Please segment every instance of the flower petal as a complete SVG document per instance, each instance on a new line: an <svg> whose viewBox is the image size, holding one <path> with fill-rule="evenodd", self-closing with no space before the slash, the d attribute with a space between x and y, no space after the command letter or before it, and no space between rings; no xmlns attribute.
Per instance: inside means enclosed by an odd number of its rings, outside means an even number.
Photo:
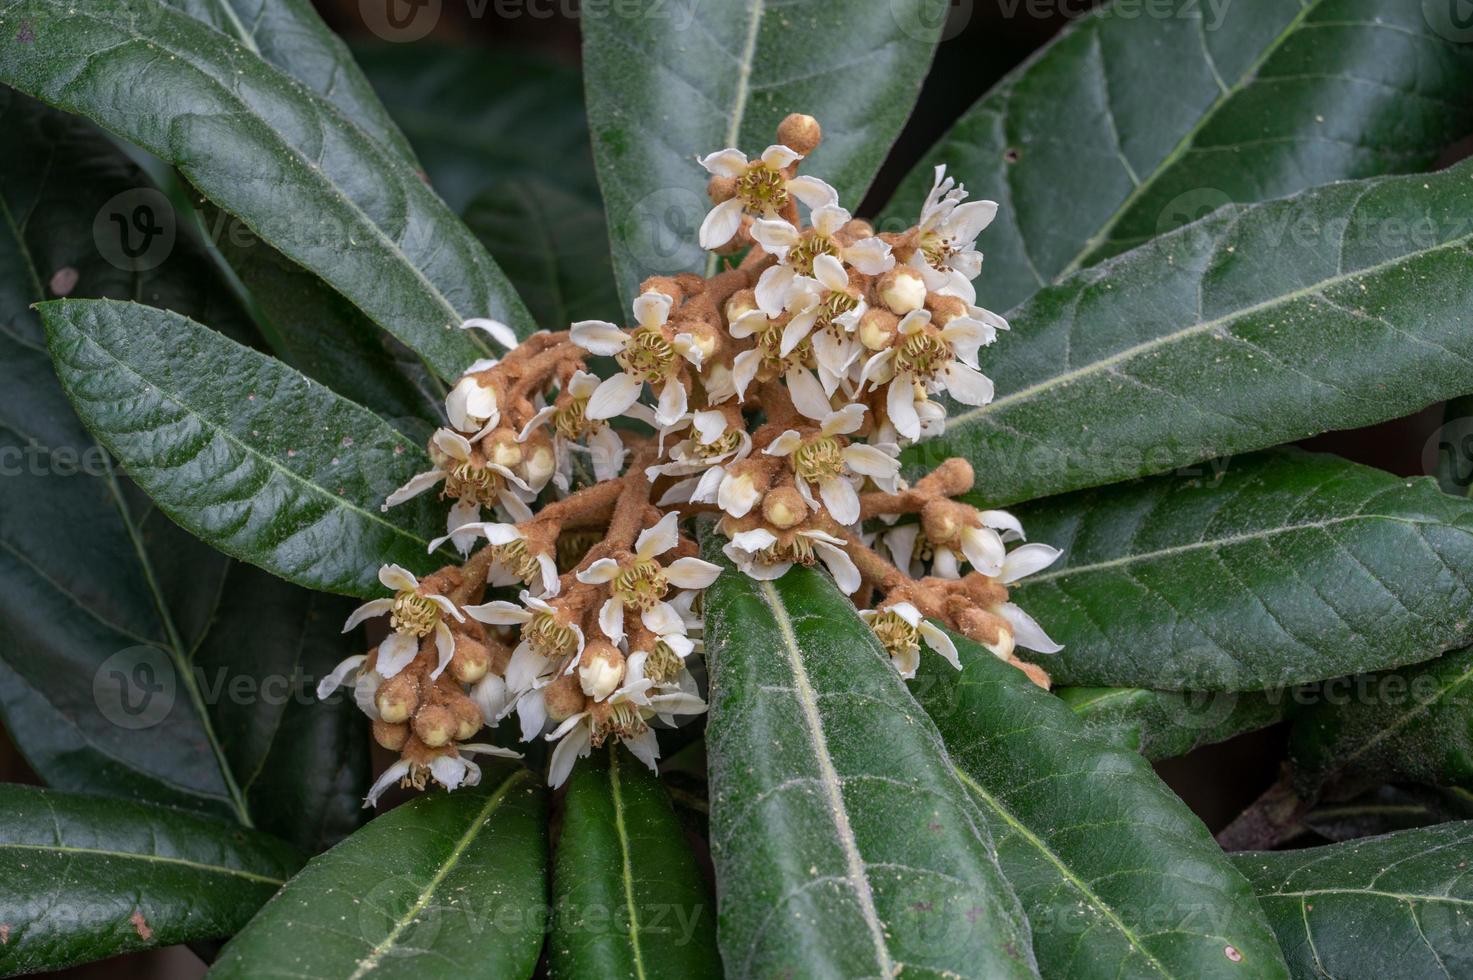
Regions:
<svg viewBox="0 0 1473 980"><path fill-rule="evenodd" d="M825 418L832 410L832 406L820 383L808 369L803 367L793 367L786 374L787 387L795 408L806 416L817 421Z"/></svg>
<svg viewBox="0 0 1473 980"><path fill-rule="evenodd" d="M450 663L455 651L455 640L448 627L444 622L436 623L435 634L435 640L437 652L437 664L430 674L431 680L437 680Z"/></svg>
<svg viewBox="0 0 1473 980"><path fill-rule="evenodd" d="M347 633L363 622L368 619L386 614L392 609L394 602L393 598L383 598L370 601L360 606L352 612L342 628L342 633Z"/></svg>
<svg viewBox="0 0 1473 980"><path fill-rule="evenodd" d="M845 550L841 548L823 541L815 541L814 548L829 569L841 591L850 596L858 590L863 581L859 571Z"/></svg>
<svg viewBox="0 0 1473 980"><path fill-rule="evenodd" d="M639 398L643 385L629 374L621 373L604 380L590 398L585 409L585 414L588 419L604 420L616 417L624 413Z"/></svg>
<svg viewBox="0 0 1473 980"><path fill-rule="evenodd" d="M672 512L666 514L654 525L641 531L636 539L635 546L636 555L641 558L650 558L662 554L677 546L679 537L678 526L679 512Z"/></svg>
<svg viewBox="0 0 1473 980"><path fill-rule="evenodd" d="M378 654L375 665L375 671L386 680L396 676L416 657L420 645L417 637L398 632L391 632L381 643L378 648Z"/></svg>
<svg viewBox="0 0 1473 980"><path fill-rule="evenodd" d="M619 563L614 558L605 558L597 560L576 574L577 580L585 584L602 584L612 581L617 575L619 571Z"/></svg>
<svg viewBox="0 0 1473 980"><path fill-rule="evenodd" d="M824 505L832 519L846 527L854 524L859 520L861 511L859 496L850 481L840 475L824 481L819 488Z"/></svg>
<svg viewBox="0 0 1473 980"><path fill-rule="evenodd" d="M1043 654L1052 654L1062 650L1063 646L1052 640L1037 622L1027 613L1015 604L1008 602L1001 605L997 611L1012 626L1015 645Z"/></svg>
<svg viewBox="0 0 1473 980"><path fill-rule="evenodd" d="M471 318L461 324L461 329L466 330L473 329L482 331L486 333L502 346L510 350L515 348L520 344L515 332L511 327L499 321L487 318Z"/></svg>
<svg viewBox="0 0 1473 980"><path fill-rule="evenodd" d="M528 622L532 617L532 613L516 603L503 600L496 600L479 605L462 606L463 612L480 622L492 625L516 625Z"/></svg>
<svg viewBox="0 0 1473 980"><path fill-rule="evenodd" d="M596 320L588 320L572 323L569 338L578 346L596 355L603 356L612 356L622 351L628 343L628 334L617 326L606 321Z"/></svg>
<svg viewBox="0 0 1473 980"><path fill-rule="evenodd" d="M714 207L705 217L699 229L699 244L704 249L715 249L726 245L736 234L741 224L743 209L741 201L735 197Z"/></svg>
<svg viewBox="0 0 1473 980"><path fill-rule="evenodd" d="M1003 584L1011 584L1052 564L1062 555L1062 551L1041 543L1024 544L1010 552L1003 561L1001 574L998 580Z"/></svg>
<svg viewBox="0 0 1473 980"><path fill-rule="evenodd" d="M601 606L598 618L600 629L612 644L618 645L625 639L624 621L624 610L623 603L616 598L610 596Z"/></svg>
<svg viewBox="0 0 1473 980"><path fill-rule="evenodd" d="M736 148L726 148L712 153L704 157L697 158L698 163L709 172L716 176L737 177L745 173L750 165L746 155Z"/></svg>
<svg viewBox="0 0 1473 980"><path fill-rule="evenodd" d="M319 700L324 699L329 696L339 687L344 685L350 675L356 674L363 663L367 659L365 655L360 654L349 657L337 664L331 672L320 679L316 689L316 693Z"/></svg>

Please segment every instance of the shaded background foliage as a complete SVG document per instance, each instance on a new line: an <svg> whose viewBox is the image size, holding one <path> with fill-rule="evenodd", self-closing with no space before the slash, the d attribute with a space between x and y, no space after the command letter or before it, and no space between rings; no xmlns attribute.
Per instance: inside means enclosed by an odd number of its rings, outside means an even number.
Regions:
<svg viewBox="0 0 1473 980"><path fill-rule="evenodd" d="M570 239L590 242L589 262L608 263L602 228L588 229L576 206L580 200L598 200L591 152L582 122L550 115L521 79L522 64L551 64L538 83L556 94L578 90L579 31L574 0L447 0L432 34L410 44L385 44L365 24L364 6L383 0L312 0L325 22L349 42L392 115L403 85L431 86L443 115L398 120L442 193L504 265L516 261L518 246L511 238L524 208L569 216L557 225ZM1048 2L996 0L953 0L951 17L914 113L857 214L874 215L891 197L902 178L968 106L1070 20L1096 5L1083 0ZM1158 772L1215 833L1275 782L1279 761L1289 749L1287 725L1279 724L1154 764ZM1437 404L1410 417L1356 431L1332 433L1302 442L1305 448L1329 452L1403 476L1435 473L1444 408ZM66 972L72 976L191 977L204 971L193 955L179 947L123 957ZM487 195L475 172L455 167L454 154L437 154L437 146L469 139L490 127L504 136L480 149L496 158L499 174L524 172L528 183L501 186ZM609 314L619 302L611 291L579 292L576 288L523 297L537 315L559 320ZM1329 810L1305 820L1312 832L1303 843L1320 843L1348 836L1343 817ZM8 743L0 754L0 781L39 782ZM437 62L435 71L425 76L416 48L439 44L460 45L468 50ZM1438 167L1468 156L1473 147L1467 139L1447 150ZM556 180L548 181L544 162L555 161ZM679 797L679 775L669 779ZM1422 805L1398 798L1397 805Z"/></svg>

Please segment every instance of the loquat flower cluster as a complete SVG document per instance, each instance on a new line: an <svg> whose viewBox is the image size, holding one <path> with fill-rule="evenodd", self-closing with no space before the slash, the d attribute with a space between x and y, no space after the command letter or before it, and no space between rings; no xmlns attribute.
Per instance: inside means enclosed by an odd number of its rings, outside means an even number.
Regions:
<svg viewBox="0 0 1473 980"><path fill-rule="evenodd" d="M422 578L389 564L379 578L393 595L364 604L344 627L387 615L388 634L367 654L346 660L319 687L320 696L349 685L381 745L402 755L369 792L368 805L395 783L453 789L480 779L473 756L517 754L475 738L514 713L523 741L551 740L550 785L562 784L578 757L616 738L653 769L661 753L656 733L706 710L694 667L703 651L702 594L723 570L702 557L690 529L696 517L709 514L730 562L754 579L776 579L795 565L823 564L860 611L903 677L913 677L923 643L959 666L946 626L978 642L1046 687L1047 673L1016 658L1017 647L1047 654L1060 649L1009 596L1008 586L1059 557L1047 544L1023 544L1024 530L1012 515L958 501L974 489L972 466L953 458L911 483L902 475L901 450L946 428L947 401L982 406L994 395L977 357L1009 325L978 304L973 282L982 269L975 239L997 213L993 202L975 201L940 167L915 227L883 234L842 208L831 185L797 170L822 139L818 121L797 113L782 121L775 143L754 159L731 147L701 158L713 206L699 229L700 244L723 259L715 275L656 276L644 281L627 322L583 321L522 339L494 320L467 321L508 350L503 358L472 363L446 397L446 423L429 442L433 466L387 498L385 509L435 489L449 505L445 538L464 560Z"/></svg>

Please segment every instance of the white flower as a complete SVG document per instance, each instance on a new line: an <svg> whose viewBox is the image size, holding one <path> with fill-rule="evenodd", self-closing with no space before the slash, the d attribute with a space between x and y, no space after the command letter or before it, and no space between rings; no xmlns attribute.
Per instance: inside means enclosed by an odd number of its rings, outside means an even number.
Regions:
<svg viewBox="0 0 1473 980"><path fill-rule="evenodd" d="M846 594L854 594L862 582L861 575L844 548L843 540L821 531L805 530L793 532L785 543L767 529L758 528L735 534L722 550L748 577L761 581L778 579L796 563L808 565L820 558L825 563L839 588Z"/></svg>
<svg viewBox="0 0 1473 980"><path fill-rule="evenodd" d="M450 791L465 786L476 786L482 777L480 767L465 756L480 754L515 759L523 758L520 753L483 743L467 743L456 746L457 754L443 754L436 757L426 766L417 766L404 758L389 766L369 790L364 802L364 807L375 807L382 794L395 785L409 779L418 787L427 776Z"/></svg>
<svg viewBox="0 0 1473 980"><path fill-rule="evenodd" d="M900 463L894 456L878 447L861 443L845 443L841 437L854 432L861 426L865 409L863 404L852 404L824 416L818 434L806 437L795 430L786 430L764 450L769 455L790 458L799 492L811 507L819 507L808 485L817 483L824 507L835 521L846 526L854 524L860 518L860 502L855 483L868 476L889 485L898 476Z"/></svg>
<svg viewBox="0 0 1473 980"><path fill-rule="evenodd" d="M505 466L485 460L466 437L449 429L438 429L431 439L433 469L417 475L387 497L381 508L385 511L444 483L442 496L456 498L457 502L447 520L447 530L454 539L461 526L478 520L481 506L499 507L516 520L530 519L531 512L517 490L530 496L533 490L521 477ZM460 539L456 545L468 544L468 539Z"/></svg>
<svg viewBox="0 0 1473 980"><path fill-rule="evenodd" d="M659 292L647 292L633 302L633 312L639 326L628 332L607 321L581 321L572 325L571 340L592 354L615 357L624 372L603 381L589 398L585 411L588 419L605 420L624 414L638 399L645 383L658 390L657 421L662 426L674 424L687 410L687 392L679 377L679 362L682 358L696 367L700 366L702 356L693 336L686 332L667 337L666 328L672 305L671 297Z"/></svg>
<svg viewBox="0 0 1473 980"><path fill-rule="evenodd" d="M388 614L392 631L379 645L375 671L384 679L393 678L416 657L422 638L434 633L439 662L430 677L437 679L449 663L454 651L454 638L442 617L447 615L462 623L465 618L448 598L424 590L414 575L398 565L386 564L379 571L379 580L386 587L396 592L394 597L373 600L361 606L352 613L342 629L346 634L367 619Z"/></svg>
<svg viewBox="0 0 1473 980"><path fill-rule="evenodd" d="M960 671L961 665L955 645L945 631L923 618L919 610L910 602L899 602L878 610L862 610L860 615L876 634L903 678L910 679L914 677L919 663L919 650L921 641L945 658L954 667Z"/></svg>
<svg viewBox="0 0 1473 980"><path fill-rule="evenodd" d="M946 175L944 164L936 167L933 186L924 203L918 227L918 259L911 262L926 277L928 287L938 292L957 276L968 281L976 278L980 272L983 257L975 248L975 239L993 221L998 209L997 203L985 200L965 203L966 189Z"/></svg>
<svg viewBox="0 0 1473 980"><path fill-rule="evenodd" d="M762 249L777 258L780 265L773 268L785 268L798 275L808 275L812 271L816 257L825 255L839 259L866 275L881 275L895 265L890 246L881 239L871 236L845 246L834 237L851 219L850 212L835 204L814 208L811 217L811 228L805 232L783 219L758 220L753 227L752 235Z"/></svg>
<svg viewBox="0 0 1473 980"><path fill-rule="evenodd" d="M636 653L629 658L624 685L608 697L606 720L597 723L588 711L573 714L547 736L547 740L557 742L550 761L548 781L550 787L556 788L565 782L577 758L586 758L594 747L601 747L610 736L617 737L634 755L653 770L657 768L659 746L654 730L649 727L648 719L657 715L666 716L701 714L707 705L698 697L685 691L649 694L653 684L644 674L644 654Z"/></svg>
<svg viewBox="0 0 1473 980"><path fill-rule="evenodd" d="M587 405L601 383L595 375L579 369L569 380L562 397L553 405L542 408L523 428L517 439L523 443L539 428L549 424L553 428L554 466L551 479L561 492L566 493L571 489L572 465L572 452L588 453L596 481L600 482L618 477L622 471L627 451L617 431L603 420L588 418ZM644 406L630 405L624 413L653 424L653 415L638 411Z"/></svg>
<svg viewBox="0 0 1473 980"><path fill-rule="evenodd" d="M708 410L694 413L690 418L691 435L671 447L669 462L646 468L647 475L652 481L660 476L689 476L671 485L658 502L661 507L688 502L714 502L728 472L727 465L745 459L751 452L751 436L745 429L730 425L724 412Z"/></svg>
<svg viewBox="0 0 1473 980"><path fill-rule="evenodd" d="M1011 513L999 510L986 510L976 513L981 525L963 527L954 541L933 547L934 572L939 577L953 579L960 577L959 560L952 545L958 545L963 555L976 571L993 578L1000 578L1004 573L1006 558L1005 542L1024 539L1023 527Z"/></svg>
<svg viewBox="0 0 1473 980"><path fill-rule="evenodd" d="M525 533L516 525L503 523L477 522L464 525L457 529L456 535L483 536L493 549L494 559L487 583L496 586L508 586L519 582L538 587L542 599L556 596L561 588L554 556L546 552L534 554L527 550ZM432 553L447 540L449 536L431 541L428 550Z"/></svg>
<svg viewBox="0 0 1473 980"><path fill-rule="evenodd" d="M316 691L319 700L326 699L339 687L352 684L355 704L369 719L378 720L379 714L375 700L376 693L385 678L376 671L362 669L367 657L361 653L347 658L338 664L330 673L319 680Z"/></svg>
<svg viewBox="0 0 1473 980"><path fill-rule="evenodd" d="M993 398L993 383L977 369L977 349L995 339L995 330L983 322L964 316L955 317L939 330L932 325L930 311L916 310L906 315L900 322L894 345L872 356L862 370L861 383L868 381L876 388L888 382L886 409L889 420L901 436L914 441L922 436L922 419L916 401L925 402L927 393L945 390L956 400L968 405L984 405Z"/></svg>
<svg viewBox="0 0 1473 980"><path fill-rule="evenodd" d="M717 249L728 243L740 230L743 213L758 217L775 217L789 202L790 195L813 209L837 203L837 192L825 182L810 176L787 178L781 172L801 158L801 154L783 145L768 146L758 160L751 161L739 150L732 148L723 149L697 160L707 171L716 176L735 179L735 189L732 197L712 209L705 217L699 231L699 242L703 249Z"/></svg>
<svg viewBox="0 0 1473 980"><path fill-rule="evenodd" d="M1052 639L1032 617L1014 603L1005 602L995 611L1009 623L1016 645L1043 654L1052 654L1064 648ZM1006 555L998 580L1003 584L1009 585L1050 565L1058 559L1063 552L1048 545L1033 543L1020 546Z"/></svg>
<svg viewBox="0 0 1473 980"><path fill-rule="evenodd" d="M634 554L622 560L607 558L599 559L577 574L577 579L584 584L609 584L612 592L599 611L599 627L611 643L618 644L625 639L624 622L626 608L640 611L643 625L659 636L670 632L682 624L680 613L663 599L671 586L680 589L704 589L714 582L721 570L719 566L693 557L680 558L665 567L655 559L678 546L678 512L669 512L653 526L642 531L636 540Z"/></svg>
<svg viewBox="0 0 1473 980"><path fill-rule="evenodd" d="M792 315L783 330L778 354L785 358L804 340L812 337L813 350L826 395L831 395L856 359L861 348L854 336L857 325L868 309L864 300L850 291L849 277L839 260L829 255L819 255L813 262L814 278L800 277L794 279L784 301Z"/></svg>

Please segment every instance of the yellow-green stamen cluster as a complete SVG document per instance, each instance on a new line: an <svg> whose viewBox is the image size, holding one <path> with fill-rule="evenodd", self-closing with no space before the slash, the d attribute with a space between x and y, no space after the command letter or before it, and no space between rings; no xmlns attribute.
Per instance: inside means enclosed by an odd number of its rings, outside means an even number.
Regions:
<svg viewBox="0 0 1473 980"><path fill-rule="evenodd" d="M416 636L424 636L429 634L439 622L440 608L428 598L413 591L405 590L396 594L391 611L390 626L397 631Z"/></svg>
<svg viewBox="0 0 1473 980"><path fill-rule="evenodd" d="M952 360L952 354L947 344L939 335L926 332L914 334L906 338L896 355L896 371L912 373L917 379L925 380L933 376Z"/></svg>
<svg viewBox="0 0 1473 980"><path fill-rule="evenodd" d="M558 622L552 614L543 612L538 614L523 627L522 637L531 647L533 651L547 659L553 659L575 653L577 646L577 638L573 629Z"/></svg>
<svg viewBox="0 0 1473 980"><path fill-rule="evenodd" d="M870 626L883 646L890 655L896 657L917 651L919 647L919 631L894 611L883 611L871 621Z"/></svg>
<svg viewBox="0 0 1473 980"><path fill-rule="evenodd" d="M658 384L668 376L673 366L675 351L673 346L657 328L643 327L634 331L623 351L616 355L616 361L630 375L652 384Z"/></svg>
<svg viewBox="0 0 1473 980"><path fill-rule="evenodd" d="M641 559L621 569L614 580L612 588L613 593L626 607L648 610L663 598L668 588L667 578L659 563L651 559Z"/></svg>
<svg viewBox="0 0 1473 980"><path fill-rule="evenodd" d="M843 448L839 440L831 436L822 436L802 442L793 453L793 463L796 474L802 479L811 483L821 483L840 475L844 465Z"/></svg>
<svg viewBox="0 0 1473 980"><path fill-rule="evenodd" d="M765 165L755 165L736 180L735 194L746 209L754 212L769 213L779 211L788 204L786 182L780 173Z"/></svg>

